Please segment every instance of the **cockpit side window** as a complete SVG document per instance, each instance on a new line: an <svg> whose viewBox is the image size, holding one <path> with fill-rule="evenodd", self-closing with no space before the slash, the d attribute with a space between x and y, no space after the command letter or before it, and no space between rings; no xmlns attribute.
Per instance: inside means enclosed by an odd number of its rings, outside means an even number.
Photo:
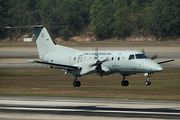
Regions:
<svg viewBox="0 0 180 120"><path fill-rule="evenodd" d="M129 58L129 60L135 59L135 56L134 55L130 55Z"/></svg>
<svg viewBox="0 0 180 120"><path fill-rule="evenodd" d="M136 54L136 59L148 59L148 57L144 54Z"/></svg>

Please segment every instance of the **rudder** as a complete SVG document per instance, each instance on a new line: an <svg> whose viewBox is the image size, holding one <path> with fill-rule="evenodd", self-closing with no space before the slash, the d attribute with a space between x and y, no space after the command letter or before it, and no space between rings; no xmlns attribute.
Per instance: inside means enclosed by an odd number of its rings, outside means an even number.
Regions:
<svg viewBox="0 0 180 120"><path fill-rule="evenodd" d="M40 58L46 54L50 53L57 52L56 49L55 45L50 36L46 28L44 27L34 27L34 31L36 39L37 49L38 47L39 56Z"/></svg>
<svg viewBox="0 0 180 120"><path fill-rule="evenodd" d="M55 44L53 40L51 38L46 28L46 27L55 28L59 28L59 26L48 26L40 25L36 25L34 26L21 26L5 27L6 28L33 28L34 30L34 34L35 34L37 49L38 47L39 58L43 58L43 56L47 54L56 52L71 51L78 51L78 50L63 46Z"/></svg>

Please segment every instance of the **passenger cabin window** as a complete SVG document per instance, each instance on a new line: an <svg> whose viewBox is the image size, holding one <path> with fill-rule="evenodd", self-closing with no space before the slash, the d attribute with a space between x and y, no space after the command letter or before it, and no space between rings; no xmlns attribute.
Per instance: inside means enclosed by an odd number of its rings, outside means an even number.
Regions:
<svg viewBox="0 0 180 120"><path fill-rule="evenodd" d="M114 58L114 57L112 57L111 59L113 62Z"/></svg>
<svg viewBox="0 0 180 120"><path fill-rule="evenodd" d="M99 56L95 56L94 59L96 60L98 57Z"/></svg>
<svg viewBox="0 0 180 120"><path fill-rule="evenodd" d="M120 57L118 57L118 62L120 59Z"/></svg>
<svg viewBox="0 0 180 120"><path fill-rule="evenodd" d="M130 55L129 58L129 60L135 59L135 56L134 55Z"/></svg>
<svg viewBox="0 0 180 120"><path fill-rule="evenodd" d="M136 54L136 59L148 59L148 57L144 54Z"/></svg>
<svg viewBox="0 0 180 120"><path fill-rule="evenodd" d="M84 62L86 59L86 57L84 57Z"/></svg>

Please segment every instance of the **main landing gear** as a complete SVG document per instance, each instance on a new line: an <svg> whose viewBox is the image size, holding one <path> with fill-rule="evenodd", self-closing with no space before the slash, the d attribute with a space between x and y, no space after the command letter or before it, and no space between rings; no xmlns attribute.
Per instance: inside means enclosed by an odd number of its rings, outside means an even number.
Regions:
<svg viewBox="0 0 180 120"><path fill-rule="evenodd" d="M80 87L81 86L81 82L79 81L77 81L78 76L75 76L75 81L74 79L73 86L76 87Z"/></svg>
<svg viewBox="0 0 180 120"><path fill-rule="evenodd" d="M127 77L125 76L127 75L123 75L123 79L121 83L122 86L128 86L129 85L129 81L124 79Z"/></svg>
<svg viewBox="0 0 180 120"><path fill-rule="evenodd" d="M150 86L151 85L151 81L148 79L154 74L152 73L146 73L143 75L147 77L147 81L145 83L146 86Z"/></svg>
<svg viewBox="0 0 180 120"><path fill-rule="evenodd" d="M146 86L150 86L151 85L151 81L148 79L154 74L152 73L146 73L143 75L147 77L147 81L145 83ZM129 81L124 79L127 78L125 77L129 75L124 75L123 73L122 77L123 75L123 79L121 83L122 86L128 86L129 85Z"/></svg>

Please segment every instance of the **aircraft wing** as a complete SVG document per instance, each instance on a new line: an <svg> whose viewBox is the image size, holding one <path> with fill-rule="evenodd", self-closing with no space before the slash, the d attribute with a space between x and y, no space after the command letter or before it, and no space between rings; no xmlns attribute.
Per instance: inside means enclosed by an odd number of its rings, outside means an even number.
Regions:
<svg viewBox="0 0 180 120"><path fill-rule="evenodd" d="M49 65L52 67L58 68L61 69L74 69L79 70L83 69L80 67L68 65L61 64L53 63L46 62L33 60L29 60L31 61L26 61L32 63L37 63Z"/></svg>
<svg viewBox="0 0 180 120"><path fill-rule="evenodd" d="M159 61L156 63L160 64L168 62L175 61L174 59L173 59L169 59L171 60Z"/></svg>

